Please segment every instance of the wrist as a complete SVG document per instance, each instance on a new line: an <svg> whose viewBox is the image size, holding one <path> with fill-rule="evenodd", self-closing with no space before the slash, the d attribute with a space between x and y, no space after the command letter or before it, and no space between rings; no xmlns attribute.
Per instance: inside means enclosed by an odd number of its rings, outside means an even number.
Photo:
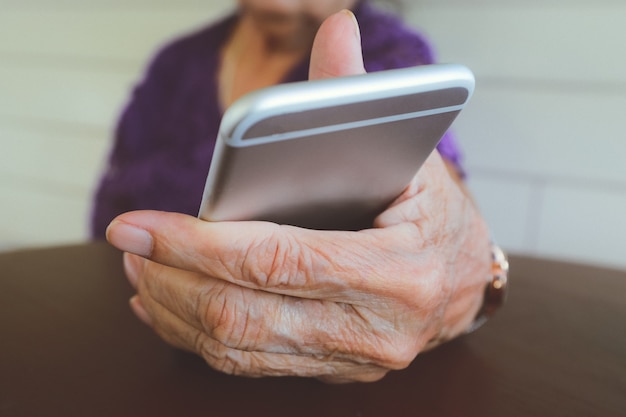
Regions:
<svg viewBox="0 0 626 417"><path fill-rule="evenodd" d="M500 309L506 300L508 285L508 279L509 263L505 254L497 244L491 243L491 259L492 263L490 275L485 286L482 304L472 323L466 331L466 333L471 333L480 327L492 316Z"/></svg>
<svg viewBox="0 0 626 417"><path fill-rule="evenodd" d="M430 340L423 350L427 350L463 334L473 332L484 324L502 306L506 299L508 275L508 261L503 251L494 242L487 245L481 245L477 252L483 252L482 256L476 255L473 267L466 263L462 273L457 278L462 285L457 286L455 293L450 299L441 323L440 329L436 337Z"/></svg>

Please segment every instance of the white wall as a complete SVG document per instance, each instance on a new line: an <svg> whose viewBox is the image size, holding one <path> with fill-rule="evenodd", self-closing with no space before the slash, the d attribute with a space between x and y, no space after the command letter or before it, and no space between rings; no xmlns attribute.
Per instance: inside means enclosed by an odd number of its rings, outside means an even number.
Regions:
<svg viewBox="0 0 626 417"><path fill-rule="evenodd" d="M86 240L91 195L110 145L111 130L130 90L140 77L147 61L158 46L166 40L216 18L232 6L230 1L98 0L0 0L0 248L69 243Z"/></svg>
<svg viewBox="0 0 626 417"><path fill-rule="evenodd" d="M455 127L465 149L469 183L501 243L512 251L626 267L626 252L621 238L626 235L626 165L622 163L626 150L621 124L626 105L626 58L622 52L626 34L626 4L621 0L421 0L407 3L406 18L428 36L436 46L441 61L465 63L475 71L478 84L474 99ZM110 142L110 129L150 54L165 40L214 18L230 8L231 0L106 0L0 0L0 248L75 242L85 239L90 196Z"/></svg>
<svg viewBox="0 0 626 417"><path fill-rule="evenodd" d="M498 237L505 246L513 251L613 265L626 266L626 246L623 242L626 232L626 136L623 121L626 110L626 56L623 51L626 40L626 3L622 0L484 0L480 1L424 0L411 10L410 19L424 29L437 45L440 60L463 62L476 71L477 89L473 102L459 120L457 128L466 152L471 187Z"/></svg>

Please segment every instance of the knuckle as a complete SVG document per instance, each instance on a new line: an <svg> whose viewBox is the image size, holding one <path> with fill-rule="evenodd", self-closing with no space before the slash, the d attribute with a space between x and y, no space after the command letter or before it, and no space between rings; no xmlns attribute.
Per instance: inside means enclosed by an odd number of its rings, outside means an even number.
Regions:
<svg viewBox="0 0 626 417"><path fill-rule="evenodd" d="M312 252L303 247L295 238L285 233L274 233L250 245L241 265L243 278L258 287L278 290L296 287L301 288L306 286L312 274Z"/></svg>
<svg viewBox="0 0 626 417"><path fill-rule="evenodd" d="M332 384L341 384L357 382L374 382L383 378L390 370L374 365L369 365L355 364L346 368L338 369L334 369L329 372L321 372L314 377L322 382Z"/></svg>
<svg viewBox="0 0 626 417"><path fill-rule="evenodd" d="M413 338L405 338L411 340L405 340L397 341L386 350L385 354L386 358L385 357L386 368L396 370L404 369L410 365L417 355L417 350Z"/></svg>
<svg viewBox="0 0 626 417"><path fill-rule="evenodd" d="M441 306L446 301L450 294L452 289L452 282L449 263L441 255L423 256L419 262L412 262L413 267L409 269L408 286L407 290L402 292L404 296L402 300L413 309L424 311L434 310Z"/></svg>
<svg viewBox="0 0 626 417"><path fill-rule="evenodd" d="M224 283L201 296L202 300L198 302L199 319L205 332L218 342L229 348L241 350L249 350L254 346L260 334L260 324L253 318L250 308L250 303L245 302L245 289Z"/></svg>
<svg viewBox="0 0 626 417"><path fill-rule="evenodd" d="M377 367L377 369L392 370L397 370L406 368L414 360L418 353L417 345L413 336L400 334L397 331L390 334L384 335L375 335L373 339L368 341L364 344L365 350L359 354L361 356L367 358L367 362Z"/></svg>
<svg viewBox="0 0 626 417"><path fill-rule="evenodd" d="M375 382L381 380L387 374L389 370L382 369L378 369L378 370L366 372L358 375L354 378L355 383L356 382Z"/></svg>
<svg viewBox="0 0 626 417"><path fill-rule="evenodd" d="M209 366L217 371L231 375L241 375L245 374L245 370L238 356L228 348L224 346L220 346L216 343L206 343L207 336L205 334L198 342L198 349L197 351Z"/></svg>
<svg viewBox="0 0 626 417"><path fill-rule="evenodd" d="M360 358L363 364L368 364L376 369L394 370L406 368L415 358L418 353L416 339L411 332L407 331L402 332L396 329L392 330L388 328L384 330L370 328L367 332L360 331L352 339L344 353L353 358Z"/></svg>
<svg viewBox="0 0 626 417"><path fill-rule="evenodd" d="M213 344L205 344L204 348L201 352L201 356L209 366L217 371L230 375L250 377L257 377L275 375L273 376L284 375L278 373L272 372L272 367L268 368L262 354L254 352L241 352L213 342Z"/></svg>

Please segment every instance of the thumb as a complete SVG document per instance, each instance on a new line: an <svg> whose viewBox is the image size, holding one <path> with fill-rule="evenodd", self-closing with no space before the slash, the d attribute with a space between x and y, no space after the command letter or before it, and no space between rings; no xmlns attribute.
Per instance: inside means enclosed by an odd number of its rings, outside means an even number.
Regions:
<svg viewBox="0 0 626 417"><path fill-rule="evenodd" d="M112 221L106 232L107 240L114 246L124 252L132 253L169 267L197 273L249 288L299 297L340 299L346 302L350 299L346 297L358 285L358 294L367 294L361 275L353 273L359 268L370 270L375 267L367 263L375 257L365 258L358 253L368 253L379 238L361 233L320 231L278 225L267 222L207 222L184 214L153 211L135 211L122 214Z"/></svg>
<svg viewBox="0 0 626 417"><path fill-rule="evenodd" d="M309 74L309 79L311 80L361 74L365 73L362 54L360 33L357 21L353 13L348 10L343 10L327 18L320 27L315 38L312 50Z"/></svg>

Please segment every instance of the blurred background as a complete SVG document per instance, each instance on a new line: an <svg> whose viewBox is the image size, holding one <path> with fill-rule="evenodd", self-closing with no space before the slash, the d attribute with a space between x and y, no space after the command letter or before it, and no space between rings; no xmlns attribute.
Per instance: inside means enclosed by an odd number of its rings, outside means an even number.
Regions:
<svg viewBox="0 0 626 417"><path fill-rule="evenodd" d="M619 0L421 0L389 2L389 7L401 11L408 22L424 34L435 47L439 61L462 63L474 70L478 85L472 102L453 127L463 146L470 186L498 241L511 252L626 268L626 136L622 125L626 115L626 2ZM111 143L111 131L133 85L138 81L151 55L166 41L216 19L232 9L233 0L0 0L0 250L86 241L91 196Z"/></svg>

